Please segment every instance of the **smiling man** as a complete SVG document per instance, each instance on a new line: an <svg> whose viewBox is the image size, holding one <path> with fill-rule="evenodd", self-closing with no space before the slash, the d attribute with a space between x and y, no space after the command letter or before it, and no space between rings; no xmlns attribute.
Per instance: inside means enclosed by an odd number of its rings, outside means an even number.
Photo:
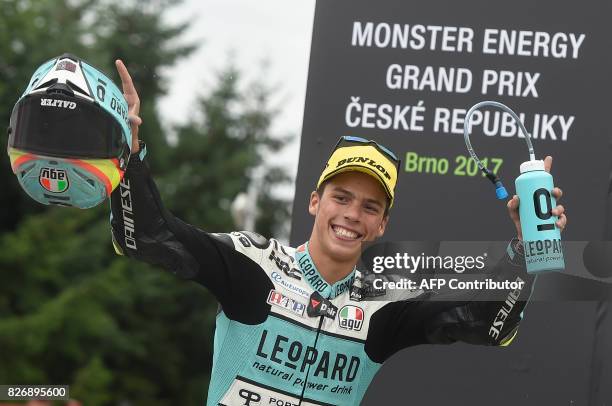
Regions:
<svg viewBox="0 0 612 406"><path fill-rule="evenodd" d="M359 403L373 377L383 363L401 349L420 344L448 344L458 341L486 345L506 345L514 338L534 279L524 271L517 197L508 202L509 214L517 227L518 237L510 243L506 256L486 274L493 280L525 280L524 288L499 292L496 301L430 301L422 291L410 292L399 301L371 287L357 267L363 241L373 241L384 234L393 202L399 162L394 153L375 142L355 137L342 137L332 152L309 202L309 213L315 217L310 240L297 248L285 247L277 241L246 231L223 234L208 233L181 221L165 209L146 162L144 143L138 140L139 99L127 70L121 61L116 61L128 105L133 137L132 155L124 179L111 198L113 243L118 253L162 267L180 277L192 280L208 288L221 304L216 321L213 367L207 405L354 405ZM557 206L552 213L561 217L556 225L563 229L566 223L563 206ZM552 193L559 199L562 192L556 188ZM548 170L553 159L546 158Z"/></svg>
<svg viewBox="0 0 612 406"><path fill-rule="evenodd" d="M388 211L393 202L394 188L397 179L398 159L392 152L374 142L356 137L342 137L336 146L317 184L317 190L310 194L309 213L314 216L315 221L308 245L311 255L317 259L317 263L324 280L333 283L346 276L347 270L352 270L360 257L362 241L372 241L383 235L389 218Z"/></svg>

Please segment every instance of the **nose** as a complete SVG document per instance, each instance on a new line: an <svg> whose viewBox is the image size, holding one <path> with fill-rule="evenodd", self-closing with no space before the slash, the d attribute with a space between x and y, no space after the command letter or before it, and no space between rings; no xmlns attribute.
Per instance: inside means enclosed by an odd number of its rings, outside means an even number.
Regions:
<svg viewBox="0 0 612 406"><path fill-rule="evenodd" d="M354 201L347 205L344 214L345 219L352 222L358 222L360 219L361 213L361 209L360 204L356 201Z"/></svg>

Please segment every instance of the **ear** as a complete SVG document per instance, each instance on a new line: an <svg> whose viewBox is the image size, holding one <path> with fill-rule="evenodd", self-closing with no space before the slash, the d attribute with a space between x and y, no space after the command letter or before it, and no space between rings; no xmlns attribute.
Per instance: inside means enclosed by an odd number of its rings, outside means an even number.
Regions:
<svg viewBox="0 0 612 406"><path fill-rule="evenodd" d="M382 237L386 229L389 219L389 214L385 215L387 216L384 216L379 226L378 232L377 233L377 237Z"/></svg>
<svg viewBox="0 0 612 406"><path fill-rule="evenodd" d="M316 191L312 191L310 197L309 206L308 210L311 215L316 216L316 214L318 210L318 206L320 201L320 197L318 193Z"/></svg>

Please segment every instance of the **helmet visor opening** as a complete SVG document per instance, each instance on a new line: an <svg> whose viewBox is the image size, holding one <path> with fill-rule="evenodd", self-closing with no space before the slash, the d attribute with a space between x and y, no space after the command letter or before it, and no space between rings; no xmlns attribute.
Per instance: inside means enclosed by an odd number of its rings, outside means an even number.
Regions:
<svg viewBox="0 0 612 406"><path fill-rule="evenodd" d="M127 146L120 123L100 107L84 99L56 94L37 93L26 97L15 106L11 118L11 133L9 139L9 146L37 154L71 158L91 158L95 159L118 158L125 150Z"/></svg>

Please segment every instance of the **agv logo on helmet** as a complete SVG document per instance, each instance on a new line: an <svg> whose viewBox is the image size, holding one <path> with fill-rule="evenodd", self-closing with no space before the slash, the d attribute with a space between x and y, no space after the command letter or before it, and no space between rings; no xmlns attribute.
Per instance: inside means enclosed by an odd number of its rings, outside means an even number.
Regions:
<svg viewBox="0 0 612 406"><path fill-rule="evenodd" d="M41 203L87 208L95 206L104 201L121 181L129 159L131 144L131 133L127 115L128 107L122 92L105 74L74 55L65 54L43 63L34 73L26 89L14 106L10 119L8 149L12 168L21 186L32 198Z"/></svg>
<svg viewBox="0 0 612 406"><path fill-rule="evenodd" d="M41 185L48 191L56 193L62 193L69 189L69 182L67 174L65 170L43 167L40 172L39 181Z"/></svg>

